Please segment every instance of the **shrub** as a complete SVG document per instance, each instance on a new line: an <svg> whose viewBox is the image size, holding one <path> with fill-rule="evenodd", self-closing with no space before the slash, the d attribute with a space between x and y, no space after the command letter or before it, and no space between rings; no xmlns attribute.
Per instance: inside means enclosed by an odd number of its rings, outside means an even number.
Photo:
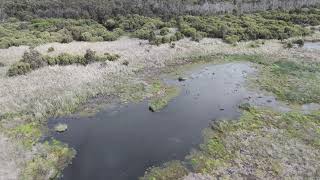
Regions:
<svg viewBox="0 0 320 180"><path fill-rule="evenodd" d="M170 38L170 42L178 41L177 40L177 39L176 35L171 35Z"/></svg>
<svg viewBox="0 0 320 180"><path fill-rule="evenodd" d="M163 42L161 43L169 43L170 41L170 37L166 36L163 36L161 41Z"/></svg>
<svg viewBox="0 0 320 180"><path fill-rule="evenodd" d="M64 36L63 35L63 39L62 37L61 43L69 43L73 41L73 37L71 36L66 36L68 35Z"/></svg>
<svg viewBox="0 0 320 180"><path fill-rule="evenodd" d="M65 53L63 53L54 58L55 59L55 63L59 65L69 65L78 63L81 64L83 63L83 59L82 58L84 57L79 56L75 56Z"/></svg>
<svg viewBox="0 0 320 180"><path fill-rule="evenodd" d="M108 32L105 32L102 36L104 41L114 41L118 39L119 35L117 33L106 31Z"/></svg>
<svg viewBox="0 0 320 180"><path fill-rule="evenodd" d="M297 44L298 44L299 47L303 47L304 45L304 40L303 39L300 39L296 40L292 43Z"/></svg>
<svg viewBox="0 0 320 180"><path fill-rule="evenodd" d="M180 32L176 32L175 35L178 41L179 40L184 38L184 35Z"/></svg>
<svg viewBox="0 0 320 180"><path fill-rule="evenodd" d="M85 55L84 56L85 60L85 64L88 64L94 62L96 59L96 52L90 49L87 49Z"/></svg>
<svg viewBox="0 0 320 180"><path fill-rule="evenodd" d="M104 58L106 58L106 60L110 61L114 61L120 58L120 55L116 54L104 53Z"/></svg>
<svg viewBox="0 0 320 180"><path fill-rule="evenodd" d="M140 29L134 32L133 36L140 39L146 39L146 40L150 39L150 36L153 31L154 30L146 29L148 28L143 28L141 29Z"/></svg>
<svg viewBox="0 0 320 180"><path fill-rule="evenodd" d="M81 34L80 40L83 41L92 41L93 37L91 33L89 32L85 32Z"/></svg>
<svg viewBox="0 0 320 180"><path fill-rule="evenodd" d="M293 43L290 41L288 41L287 43L286 41L285 48L290 48L288 49L293 48Z"/></svg>
<svg viewBox="0 0 320 180"><path fill-rule="evenodd" d="M110 30L114 29L117 23L116 22L114 19L108 19L108 20L104 22L105 27Z"/></svg>
<svg viewBox="0 0 320 180"><path fill-rule="evenodd" d="M192 35L191 40L198 42L202 39L203 39L203 37L202 33L198 32L196 32L196 33Z"/></svg>
<svg viewBox="0 0 320 180"><path fill-rule="evenodd" d="M49 47L47 51L48 53L49 51L49 53L54 51L55 50L54 47Z"/></svg>
<svg viewBox="0 0 320 180"><path fill-rule="evenodd" d="M29 52L25 52L22 58L21 62L27 63L30 64L30 68L33 70L43 67L47 65L47 63L43 58L43 57L38 51L34 50L30 50Z"/></svg>
<svg viewBox="0 0 320 180"><path fill-rule="evenodd" d="M188 37L192 37L196 36L197 30L195 28L189 27L181 30L182 34L183 34Z"/></svg>
<svg viewBox="0 0 320 180"><path fill-rule="evenodd" d="M232 44L234 44L240 40L240 37L236 35L229 35L224 38L225 42Z"/></svg>
<svg viewBox="0 0 320 180"><path fill-rule="evenodd" d="M31 71L31 67L29 63L22 62L18 62L14 64L9 68L9 69L7 73L7 75L11 77L11 76L22 75L23 75Z"/></svg>
<svg viewBox="0 0 320 180"><path fill-rule="evenodd" d="M162 28L160 31L160 35L164 36L168 34L169 33L169 29L166 27Z"/></svg>
<svg viewBox="0 0 320 180"><path fill-rule="evenodd" d="M44 58L46 61L48 65L52 66L57 64L56 59L55 57L45 56Z"/></svg>

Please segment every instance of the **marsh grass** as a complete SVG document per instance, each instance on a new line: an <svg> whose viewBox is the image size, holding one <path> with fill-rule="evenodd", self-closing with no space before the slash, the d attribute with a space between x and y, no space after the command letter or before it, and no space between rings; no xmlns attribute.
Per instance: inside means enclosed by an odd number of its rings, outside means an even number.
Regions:
<svg viewBox="0 0 320 180"><path fill-rule="evenodd" d="M211 124L210 128L204 129L204 143L200 145L199 149L190 153L186 158L185 164L192 164L192 169L188 172L199 173L206 175L210 175L212 178L218 176L222 178L237 178L246 175L250 175L260 178L267 178L304 177L315 178L320 174L316 169L320 167L319 152L320 125L318 119L319 112L314 112L310 114L305 114L297 112L280 113L269 110L249 108L248 111L245 111L239 120L234 121L230 120L226 121L222 120ZM178 179L183 178L186 174L181 174L173 169L167 169L164 171L160 171L159 176L155 176L153 172L157 172L162 169L159 167L150 170L142 179L146 179L152 177L166 177L167 174ZM291 149L290 154L286 153L288 149ZM230 171L230 169L236 169L236 171ZM291 171L294 167L295 171Z"/></svg>
<svg viewBox="0 0 320 180"><path fill-rule="evenodd" d="M169 86L162 83L153 83L152 88L153 86L153 91L155 95L149 100L149 107L150 111L155 112L159 111L167 106L171 99L172 100L174 97L178 96L179 92L180 92L178 88L173 86Z"/></svg>
<svg viewBox="0 0 320 180"><path fill-rule="evenodd" d="M184 176L187 175L188 171L179 161L172 161L165 164L161 167L149 168L151 169L147 170L144 177L139 178L139 180L175 180L179 179Z"/></svg>
<svg viewBox="0 0 320 180"><path fill-rule="evenodd" d="M61 176L60 172L69 164L70 164L75 155L76 154L74 150L70 148L66 145L58 141L54 140L53 140L49 142L46 142L40 145L42 150L42 154L39 154L30 161L26 163L26 167L25 168L21 173L20 177L25 180L44 179L57 179Z"/></svg>

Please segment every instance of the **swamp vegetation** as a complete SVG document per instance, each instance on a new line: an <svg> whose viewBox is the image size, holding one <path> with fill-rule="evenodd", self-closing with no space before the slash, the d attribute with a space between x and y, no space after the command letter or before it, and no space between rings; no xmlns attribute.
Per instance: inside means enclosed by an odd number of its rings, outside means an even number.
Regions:
<svg viewBox="0 0 320 180"><path fill-rule="evenodd" d="M320 102L320 62L307 57L271 57L262 53L227 53L206 54L184 57L181 64L175 64L170 67L162 67L165 73L175 71L183 64L202 62L220 63L233 62L250 62L258 69L257 78L249 77L249 87L272 93L280 101L296 108L289 112L280 112L266 108L247 106L242 106L243 114L239 120L228 120L214 121L204 132L204 141L200 148L191 152L183 162L175 161L166 163L162 166L148 169L142 180L175 180L193 175L229 178L248 178L248 174L255 178L269 179L282 178L316 178L320 176L319 152L320 144L320 110L305 113L300 111L302 105ZM247 48L255 49L265 45L265 41L274 39L285 41L285 48L303 47L304 37L320 30L320 9L316 7L289 11L277 10L247 14L230 14L213 16L185 15L160 17L136 15L140 12L93 16L91 10L87 9L88 14L80 14L68 10L62 15L44 15L52 11L33 11L37 3L26 6L18 1L5 5L6 14L10 16L0 23L0 48L5 49L25 45L30 46L18 62L9 65L0 61L0 68L6 69L6 76L2 77L5 81L15 80L22 77L27 81L32 73L46 69L46 67L71 69L66 75L71 74L72 68L78 66L89 68L93 66L100 67L91 71L94 77L96 71L113 66L103 66L108 63L121 63L121 67L115 66L123 72L129 65L129 61L117 62L121 55L105 52L101 55L89 49L82 55L63 53L54 56L50 54L56 51L53 47L47 48L47 55L41 53L32 48L42 44L56 42L65 44L74 41L96 42L103 41L115 41L124 36L141 39L141 42L148 42L149 46L171 43L169 47L175 50L175 42L186 37L199 43L203 38L221 38L225 42L234 46L245 41L252 41ZM22 146L24 150L34 155L24 163L19 175L21 179L55 179L61 177L61 172L75 156L75 151L67 145L53 139L42 142L43 136L49 132L46 126L48 118L73 113L81 105L92 97L105 96L116 96L123 102L139 102L147 98L149 102L149 108L156 113L166 107L170 100L179 95L177 87L165 85L158 76L160 74L147 71L144 77L117 76L113 74L103 73L105 77L117 79L110 85L106 79L99 81L105 83L97 85L88 80L87 84L93 83L91 90L73 92L69 89L65 99L50 93L41 95L52 99L31 98L32 104L25 105L15 104L6 109L20 107L15 111L0 112L0 131ZM136 68L131 75L136 75L146 69ZM66 126L62 124L56 131L66 130ZM52 70L53 76L60 72ZM78 75L79 79L87 77ZM47 9L44 5L40 9Z"/></svg>
<svg viewBox="0 0 320 180"><path fill-rule="evenodd" d="M72 41L112 41L117 40L120 36L127 35L141 39L149 40L150 43L158 45L164 43L170 43L181 39L184 37L189 37L195 41L200 41L203 37L216 38L221 38L230 43L235 43L239 41L243 41L261 39L278 39L282 40L292 37L301 37L309 34L313 31L304 27L320 25L320 10L317 8L311 8L305 11L300 10L284 11L270 11L251 14L235 15L203 16L190 16L192 15L174 17L169 19L156 18L141 16L136 14L123 16L106 17L101 23L90 19L59 19L55 18L26 20L22 21L14 18L10 18L0 25L0 48L7 48L12 46L27 45L36 45L51 42L55 42L68 43Z"/></svg>
<svg viewBox="0 0 320 180"><path fill-rule="evenodd" d="M292 111L285 113L269 109L243 106L243 114L239 120L230 121L230 120L213 121L209 128L204 130L204 143L200 145L200 149L192 152L186 158L184 162L179 162L175 161L167 163L160 167L155 167L148 170L142 180L156 179L171 180L183 178L190 172L199 173L210 177L235 178L243 178L246 173L250 172L252 177L265 179L282 178L294 178L298 177L311 178L319 177L319 138L320 134L319 115L319 111L311 112L309 115L298 111ZM291 104L318 103L320 90L316 84L319 83L319 64L312 62L308 62L290 59L271 60L259 55L250 56L246 55L223 55L219 56L226 61L248 61L259 64L259 72L258 78L252 80L255 86L267 91L273 92L279 100L286 101ZM205 57L201 56L194 59L219 58L219 57ZM292 153L290 154L286 153L289 148Z"/></svg>

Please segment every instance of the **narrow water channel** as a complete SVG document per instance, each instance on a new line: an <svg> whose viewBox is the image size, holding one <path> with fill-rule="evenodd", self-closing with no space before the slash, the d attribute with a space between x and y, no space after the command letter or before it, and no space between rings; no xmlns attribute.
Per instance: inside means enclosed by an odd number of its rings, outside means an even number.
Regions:
<svg viewBox="0 0 320 180"><path fill-rule="evenodd" d="M90 179L99 180L134 180L143 175L146 169L151 166L158 166L165 162L172 160L183 160L192 148L197 148L202 140L201 131L209 125L210 121L223 118L229 119L236 118L240 115L238 105L249 96L249 92L243 87L247 74L254 71L250 64L244 63L231 63L220 65L212 65L207 67L194 70L187 73L187 80L183 82L171 81L182 88L181 94L170 102L168 106L160 112L153 113L149 111L147 102L129 104L103 110L99 112L94 116L89 118L82 117L77 118L71 117L63 117L51 120L49 126L62 122L68 124L68 130L64 133L54 133L53 136L60 141L67 143L77 151L77 155L70 166L64 170L62 179L67 180L86 180Z"/></svg>

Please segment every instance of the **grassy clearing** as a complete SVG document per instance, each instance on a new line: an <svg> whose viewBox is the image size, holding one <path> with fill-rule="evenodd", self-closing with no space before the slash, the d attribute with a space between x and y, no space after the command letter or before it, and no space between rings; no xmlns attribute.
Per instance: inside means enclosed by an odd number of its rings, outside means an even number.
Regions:
<svg viewBox="0 0 320 180"><path fill-rule="evenodd" d="M148 171L147 171L145 176L140 178L139 180L176 180L186 175L187 175L188 171L179 161L173 161L163 165L162 167L158 167L152 168Z"/></svg>
<svg viewBox="0 0 320 180"><path fill-rule="evenodd" d="M259 69L259 76L254 83L256 83L255 86L267 91L271 92L275 94L279 100L285 101L297 104L316 103L320 103L320 88L316 85L320 83L320 62L309 62L297 59L270 59L266 57L257 55L258 56L238 55L232 55L224 57L227 61L248 61L262 65Z"/></svg>

